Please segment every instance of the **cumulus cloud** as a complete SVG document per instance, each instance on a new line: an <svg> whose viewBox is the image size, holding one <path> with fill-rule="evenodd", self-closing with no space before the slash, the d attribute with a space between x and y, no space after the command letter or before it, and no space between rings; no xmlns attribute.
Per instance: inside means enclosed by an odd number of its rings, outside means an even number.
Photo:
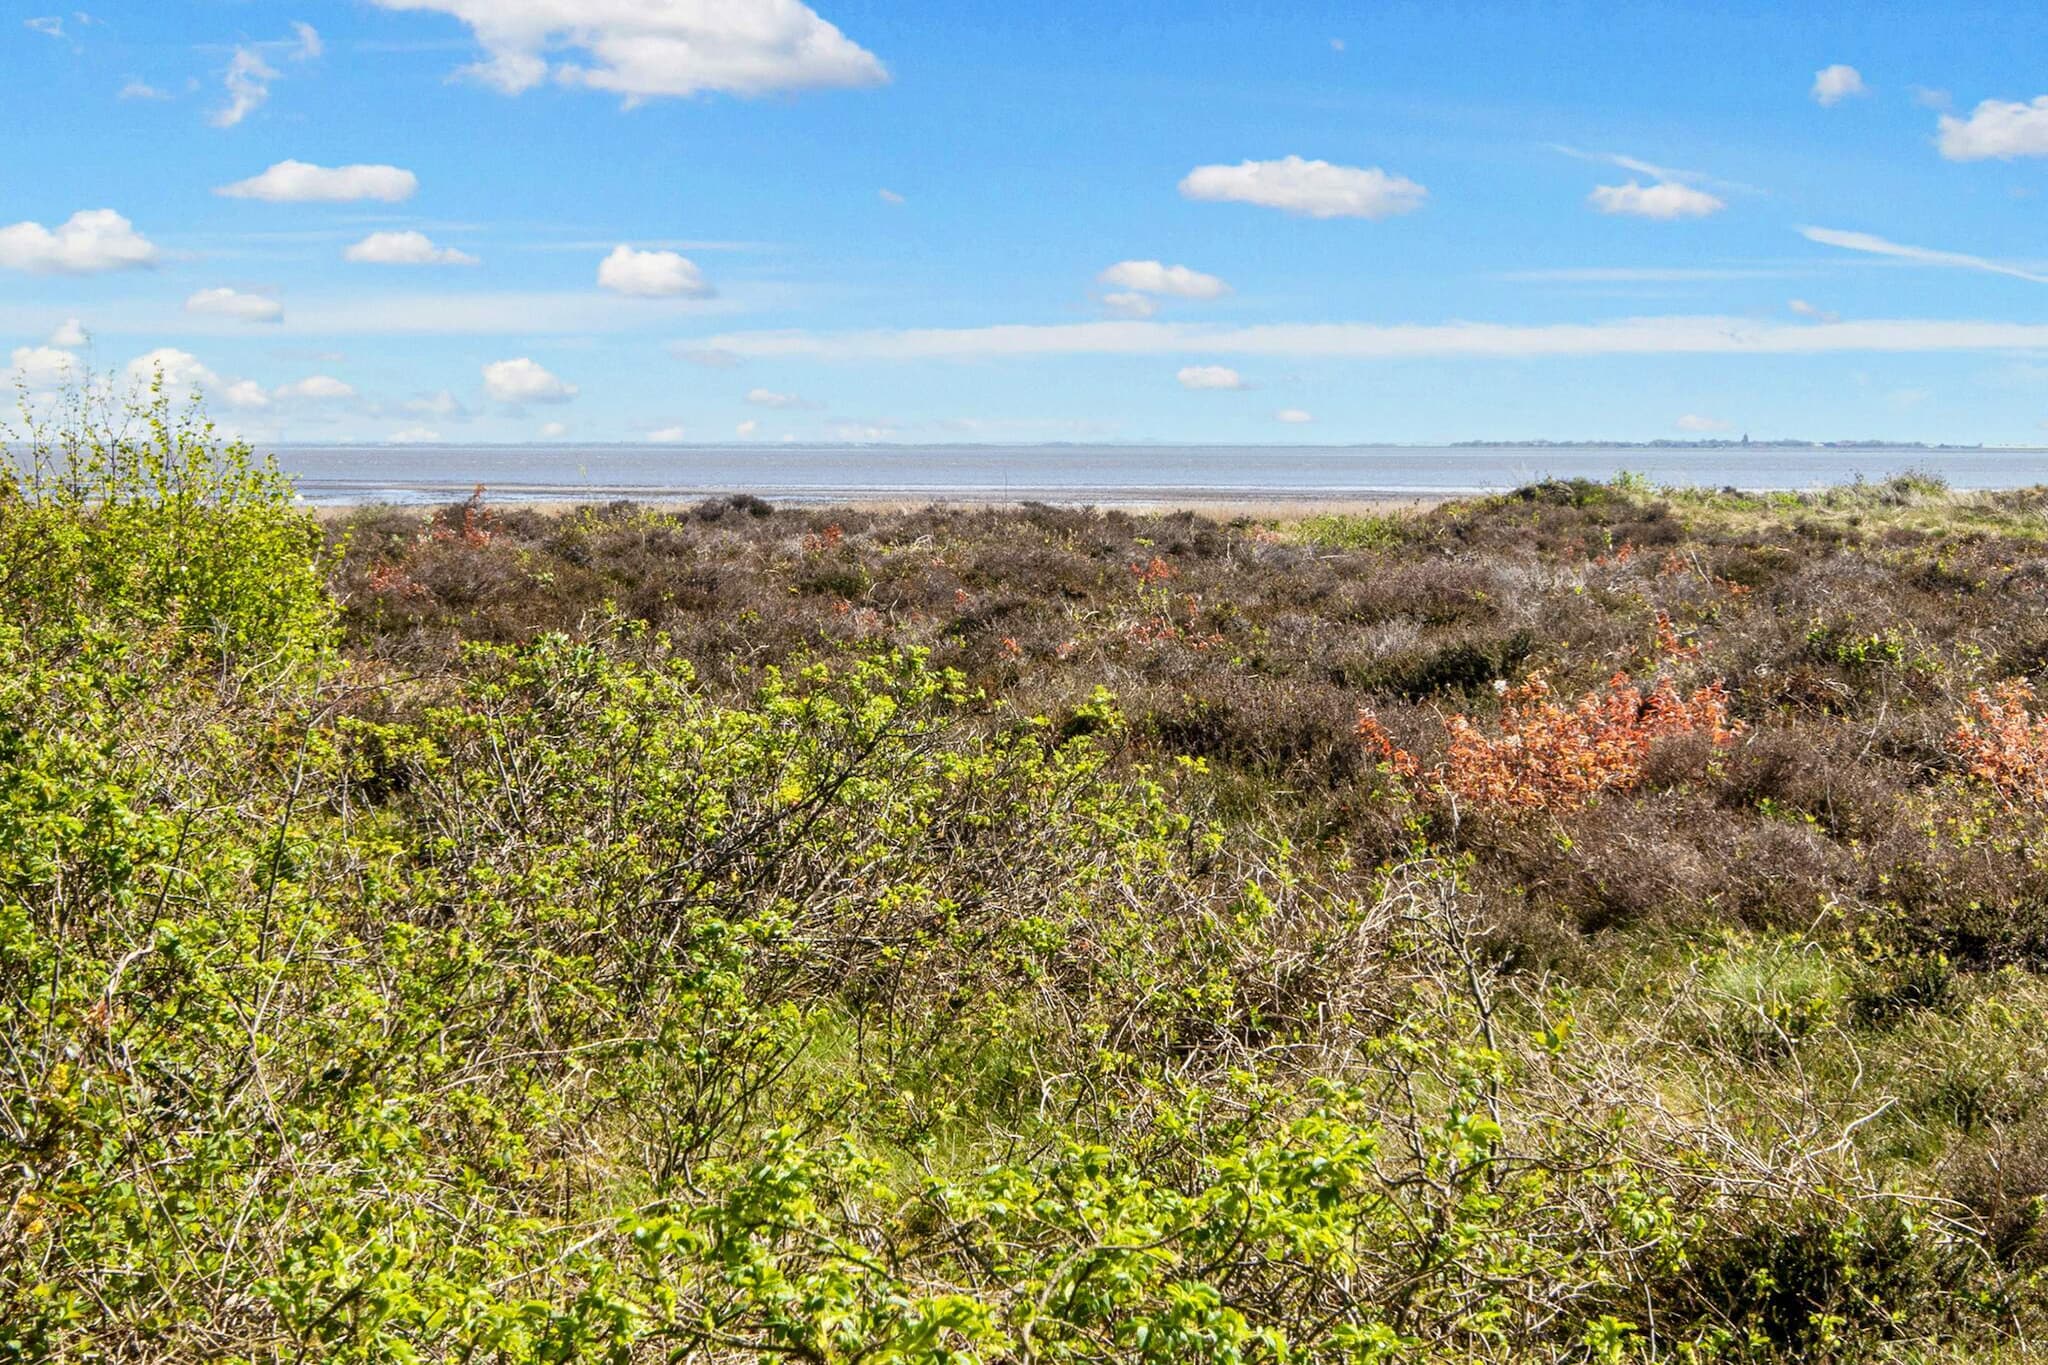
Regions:
<svg viewBox="0 0 2048 1365"><path fill-rule="evenodd" d="M1856 67L1834 63L1816 72L1810 93L1815 102L1829 108L1847 98L1868 94L1868 89Z"/></svg>
<svg viewBox="0 0 2048 1365"><path fill-rule="evenodd" d="M631 102L712 91L749 96L803 89L870 86L888 81L884 64L799 0L507 0L373 0L384 9L432 11L452 15L468 25L486 57L463 72L507 94L519 94L547 81L619 94Z"/></svg>
<svg viewBox="0 0 2048 1365"><path fill-rule="evenodd" d="M464 404L449 390L441 390L431 394L416 396L401 404L402 410L410 415L435 418L446 421L466 421L469 414Z"/></svg>
<svg viewBox="0 0 2048 1365"><path fill-rule="evenodd" d="M61 39L65 36L62 18L55 16L33 17L24 21L25 28L49 37Z"/></svg>
<svg viewBox="0 0 2048 1365"><path fill-rule="evenodd" d="M79 370L78 358L71 351L54 346L16 347L10 357L12 373L16 381L33 392L42 392L63 387Z"/></svg>
<svg viewBox="0 0 2048 1365"><path fill-rule="evenodd" d="M568 402L580 391L575 385L568 384L531 359L522 357L489 363L483 367L482 374L487 393L495 400L509 404Z"/></svg>
<svg viewBox="0 0 2048 1365"><path fill-rule="evenodd" d="M1840 315L1833 311L1823 309L1803 299L1795 298L1788 301L1787 308L1793 313L1816 321L1835 322L1840 320Z"/></svg>
<svg viewBox="0 0 2048 1365"><path fill-rule="evenodd" d="M147 387L157 382L159 377L166 393L177 395L191 392L196 389L216 387L220 382L218 376L190 353L176 348L163 347L154 349L132 360L124 371L125 377L132 386Z"/></svg>
<svg viewBox="0 0 2048 1365"><path fill-rule="evenodd" d="M183 307L189 313L226 317L249 323L277 323L283 319L283 306L277 299L265 295L241 292L229 287L221 287L202 290L188 297Z"/></svg>
<svg viewBox="0 0 2048 1365"><path fill-rule="evenodd" d="M1589 196L1589 202L1604 214L1633 216L1665 221L1708 216L1725 208L1725 201L1713 194L1695 187L1674 182L1661 182L1646 186L1632 180L1621 186L1596 186Z"/></svg>
<svg viewBox="0 0 2048 1365"><path fill-rule="evenodd" d="M742 438L752 438L759 432L759 420L750 418L742 421L736 425L735 430L736 435Z"/></svg>
<svg viewBox="0 0 2048 1365"><path fill-rule="evenodd" d="M2048 94L2027 102L1983 100L1967 119L1945 114L1939 120L1938 147L1945 158L1956 161L2048 156Z"/></svg>
<svg viewBox="0 0 2048 1365"><path fill-rule="evenodd" d="M1183 265L1166 265L1156 260L1126 260L1108 267L1097 278L1101 284L1125 291L1195 300L1212 300L1230 292L1230 286L1219 277L1191 269Z"/></svg>
<svg viewBox="0 0 2048 1365"><path fill-rule="evenodd" d="M284 400L298 399L320 402L337 401L356 397L356 390L344 381L325 375L315 375L279 386L275 397Z"/></svg>
<svg viewBox="0 0 2048 1365"><path fill-rule="evenodd" d="M1121 317L1139 319L1150 318L1160 310L1156 299L1148 295L1132 291L1110 292L1102 297L1102 303L1109 311Z"/></svg>
<svg viewBox="0 0 2048 1365"><path fill-rule="evenodd" d="M600 264L597 275L598 286L622 295L641 298L708 297L714 292L704 279L700 270L692 261L672 251L639 251L621 243Z"/></svg>
<svg viewBox="0 0 2048 1365"><path fill-rule="evenodd" d="M884 203L897 206L907 203L905 196L889 188L880 188L878 192L878 198Z"/></svg>
<svg viewBox="0 0 2048 1365"><path fill-rule="evenodd" d="M1675 425L1678 429L1692 433L1708 433L1728 430L1731 424L1726 420L1706 415L1696 414L1684 414L1676 420Z"/></svg>
<svg viewBox="0 0 2048 1365"><path fill-rule="evenodd" d="M673 444L683 442L687 436L686 428L680 425L672 425L646 431L641 438L646 442L657 444Z"/></svg>
<svg viewBox="0 0 2048 1365"><path fill-rule="evenodd" d="M1429 193L1423 185L1377 168L1357 168L1291 155L1278 160L1245 161L1236 165L1206 165L1195 168L1178 184L1182 196L1195 200L1247 203L1320 219L1355 217L1376 220L1416 211L1426 202Z"/></svg>
<svg viewBox="0 0 2048 1365"><path fill-rule="evenodd" d="M745 401L752 405L783 410L815 409L823 405L803 399L800 395L776 392L765 388L757 387L746 392Z"/></svg>
<svg viewBox="0 0 2048 1365"><path fill-rule="evenodd" d="M568 436L569 428L565 423L558 421L551 421L543 424L539 430L538 435L541 440L556 440Z"/></svg>
<svg viewBox="0 0 2048 1365"><path fill-rule="evenodd" d="M1214 364L1189 366L1178 370L1176 377L1181 386L1190 390L1239 390L1247 387L1239 373L1231 368Z"/></svg>
<svg viewBox="0 0 2048 1365"><path fill-rule="evenodd" d="M221 391L221 398L232 408L247 411L257 411L271 407L272 397L261 385L252 380L243 379L226 384Z"/></svg>
<svg viewBox="0 0 2048 1365"><path fill-rule="evenodd" d="M130 78L117 93L117 99L124 101L140 100L149 101L162 101L172 98L169 94L138 78Z"/></svg>
<svg viewBox="0 0 2048 1365"><path fill-rule="evenodd" d="M0 268L40 273L82 274L149 266L160 257L157 248L136 231L131 221L111 209L80 211L54 230L28 220L0 229Z"/></svg>
<svg viewBox="0 0 2048 1365"><path fill-rule="evenodd" d="M2036 283L2048 283L2048 276L2019 266L1969 254L1896 243L1872 234L1808 226L1797 229L1803 237L1818 244L1937 267L1972 269L2014 277Z"/></svg>
<svg viewBox="0 0 2048 1365"><path fill-rule="evenodd" d="M89 340L89 334L81 321L75 317L67 319L52 332L47 342L48 346L60 348L75 348L85 346Z"/></svg>
<svg viewBox="0 0 2048 1365"><path fill-rule="evenodd" d="M403 428L386 437L386 443L398 445L433 444L442 441L440 433L428 428L415 426Z"/></svg>
<svg viewBox="0 0 2048 1365"><path fill-rule="evenodd" d="M752 360L807 358L838 361L966 360L1041 355L1220 355L1373 360L1425 357L1535 358L1616 355L1788 355L1845 353L1922 353L2048 349L2048 323L1958 319L1858 319L1818 325L1719 315L1641 317L1589 323L1520 324L1471 322L1428 324L1293 323L1237 326L1128 321L820 333L788 330L720 334L692 344Z"/></svg>
<svg viewBox="0 0 2048 1365"><path fill-rule="evenodd" d="M411 197L418 187L417 177L410 171L384 164L354 164L331 168L288 159L272 165L259 175L215 189L216 194L226 197L285 203L330 203L369 200L399 202Z"/></svg>
<svg viewBox="0 0 2048 1365"><path fill-rule="evenodd" d="M1285 408L1277 411L1274 415L1276 421L1288 424L1305 424L1313 421L1312 415L1305 410L1298 408Z"/></svg>
<svg viewBox="0 0 2048 1365"><path fill-rule="evenodd" d="M324 53L324 44L320 36L313 26L301 21L295 21L290 25L293 30L295 47L292 54L296 60L310 60L319 58Z"/></svg>
<svg viewBox="0 0 2048 1365"><path fill-rule="evenodd" d="M457 249L437 245L424 233L415 230L374 232L344 249L344 259L350 262L389 265L477 265L478 258Z"/></svg>

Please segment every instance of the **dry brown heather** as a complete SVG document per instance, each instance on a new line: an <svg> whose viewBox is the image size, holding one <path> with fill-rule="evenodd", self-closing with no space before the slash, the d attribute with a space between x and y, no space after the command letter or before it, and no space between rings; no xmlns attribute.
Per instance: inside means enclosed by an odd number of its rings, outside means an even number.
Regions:
<svg viewBox="0 0 2048 1365"><path fill-rule="evenodd" d="M1964 764L1949 742L1972 691L2048 664L2048 493L1957 496L1911 479L1808 496L1656 495L1587 484L1551 484L1406 515L1326 516L1281 523L1069 509L782 510L743 497L664 515L623 504L547 515L477 504L432 513L364 509L329 527L345 552L335 578L355 649L425 665L467 638L509 642L626 617L667 633L707 678L737 686L743 671L856 646L916 646L1022 712L1065 717L1106 686L1130 719L1130 758L1201 757L1227 809L1283 821L1295 838L1379 862L1424 841L1468 855L1499 951L1531 969L1587 966L1587 945L1629 931L1760 929L1856 935L1882 927L1889 944L1971 969L2048 964L2048 876L2007 810L1971 812L1988 823L1983 838L1950 837ZM1656 745L1635 788L1535 821L1431 797L1390 803L1378 755L1357 736L1362 709L1428 768L1444 757L1447 717L1497 715L1501 688L1539 675L1565 700L1596 690L1621 671L1690 688L1720 682L1743 733L1731 746L1678 736Z"/></svg>

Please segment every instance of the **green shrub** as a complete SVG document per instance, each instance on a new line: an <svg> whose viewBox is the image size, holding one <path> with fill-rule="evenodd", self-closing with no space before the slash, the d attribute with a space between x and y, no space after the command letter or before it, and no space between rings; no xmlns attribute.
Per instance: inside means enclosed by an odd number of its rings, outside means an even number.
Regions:
<svg viewBox="0 0 2048 1365"><path fill-rule="evenodd" d="M145 402L118 412L88 388L75 391L60 427L31 421L26 432L8 435L17 469L0 483L0 612L39 631L66 631L85 618L139 632L170 624L200 648L250 664L299 660L327 645L332 611L318 558L319 532L311 516L295 509L291 482L244 442L223 439L195 407L177 411L159 383Z"/></svg>

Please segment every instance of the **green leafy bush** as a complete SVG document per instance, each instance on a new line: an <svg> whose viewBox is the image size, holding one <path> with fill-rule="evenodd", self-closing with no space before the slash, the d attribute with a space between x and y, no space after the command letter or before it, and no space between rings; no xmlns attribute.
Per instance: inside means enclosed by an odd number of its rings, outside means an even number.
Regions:
<svg viewBox="0 0 2048 1365"><path fill-rule="evenodd" d="M57 425L31 421L26 432L5 434L16 470L0 480L0 611L38 631L65 631L88 618L135 632L172 624L198 647L251 664L299 660L326 646L332 613L318 559L319 531L311 516L295 510L292 484L245 443L222 438L196 409L176 410L160 382L145 401L122 410L87 386L74 392Z"/></svg>

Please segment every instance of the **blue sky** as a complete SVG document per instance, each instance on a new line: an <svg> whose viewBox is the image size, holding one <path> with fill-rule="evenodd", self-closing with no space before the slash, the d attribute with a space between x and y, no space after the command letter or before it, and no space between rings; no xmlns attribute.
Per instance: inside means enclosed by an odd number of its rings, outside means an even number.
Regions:
<svg viewBox="0 0 2048 1365"><path fill-rule="evenodd" d="M2031 6L1220 3L906 5L899 0L398 0L94 3L86 12L48 8L0 30L0 350L37 394L83 368L201 385L216 416L260 440L1107 440L1324 442L1783 434L2015 443L2048 440L2048 239L2048 11Z"/></svg>

